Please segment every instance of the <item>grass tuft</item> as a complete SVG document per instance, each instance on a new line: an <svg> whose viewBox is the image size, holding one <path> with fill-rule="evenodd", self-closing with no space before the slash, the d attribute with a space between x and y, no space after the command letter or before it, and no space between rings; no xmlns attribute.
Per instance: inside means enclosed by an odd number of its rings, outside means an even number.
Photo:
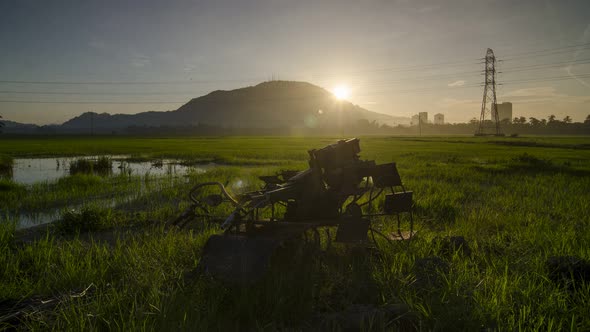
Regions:
<svg viewBox="0 0 590 332"><path fill-rule="evenodd" d="M87 206L78 211L71 210L64 212L59 220L54 223L54 225L57 231L63 234L73 234L82 232L97 231L107 229L120 224L121 218L110 209L101 208L96 206Z"/></svg>
<svg viewBox="0 0 590 332"><path fill-rule="evenodd" d="M112 173L112 159L108 157L104 156L94 160L83 158L78 159L71 161L69 167L69 171L71 175L80 174L91 174L108 175Z"/></svg>
<svg viewBox="0 0 590 332"><path fill-rule="evenodd" d="M12 180L0 178L0 192L21 192L26 191L26 189L23 185L13 182Z"/></svg>
<svg viewBox="0 0 590 332"><path fill-rule="evenodd" d="M12 177L13 169L13 158L7 155L1 154L0 155L0 177L10 178Z"/></svg>
<svg viewBox="0 0 590 332"><path fill-rule="evenodd" d="M551 161L538 158L525 152L526 153L524 153L513 158L513 160L522 163L535 166L547 166L551 165Z"/></svg>

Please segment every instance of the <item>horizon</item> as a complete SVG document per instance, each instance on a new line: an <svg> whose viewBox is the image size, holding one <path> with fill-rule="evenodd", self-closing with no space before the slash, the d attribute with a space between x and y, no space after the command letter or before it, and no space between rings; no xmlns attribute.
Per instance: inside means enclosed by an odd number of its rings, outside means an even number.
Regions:
<svg viewBox="0 0 590 332"><path fill-rule="evenodd" d="M111 116L116 115L136 115L145 112L151 112L149 111L141 111L138 113L114 113L104 112L86 111L67 119L63 122L59 123L35 124L36 123L21 123L26 125L49 126L60 126L69 121L90 113L98 115L106 114ZM264 81L254 85L228 90L214 90L200 96L189 99L184 105L192 100L204 97L218 91L229 92L246 88L255 87L261 84L273 82L305 83L309 84L308 82L296 81L271 80L269 81ZM397 123L395 126L399 125L404 126L415 126L411 122L413 117L418 117L418 113L408 116L403 116L393 115L376 112L373 113L388 115L399 118L403 118L410 122L406 123ZM340 96L338 96L339 91L330 91L322 87L316 86L334 94L334 99L346 102L351 102ZM473 118L465 121L461 121L449 122L445 120L444 125L465 124L477 119L474 116ZM428 123L433 124L434 122L434 116L439 114L439 113L434 113L427 112L427 119ZM536 117L531 117L540 120L548 118L552 115L548 113L546 116ZM166 112L175 111L177 110L162 110L154 112ZM580 121L572 121L581 123L588 119L580 119ZM517 118L522 116L516 116L512 118ZM444 117L447 114L441 113ZM2 119L4 120L13 121L9 119ZM525 121L530 120L527 117ZM558 122L561 119L557 118ZM356 104L352 103L350 104L354 105ZM371 110L367 110L372 112Z"/></svg>
<svg viewBox="0 0 590 332"><path fill-rule="evenodd" d="M340 93L343 98L370 111L407 118L419 112L444 113L446 122L466 122L479 116L483 91L480 62L487 48L492 48L499 61L498 102L512 102L514 116L544 118L553 113L560 119L568 115L576 122L585 121L590 104L590 21L585 15L590 9L588 1L554 2L523 1L516 3L508 1L451 1L441 5L438 1L396 2L367 1L362 3L334 1L293 3L259 0L240 4L222 1L200 3L174 2L163 4L154 1L132 2L71 3L63 1L44 3L29 1L0 4L1 20L0 41L5 51L0 56L0 114L5 120L42 125L60 123L87 112L119 114L174 110L190 100L216 90L232 90L271 80L304 81Z"/></svg>

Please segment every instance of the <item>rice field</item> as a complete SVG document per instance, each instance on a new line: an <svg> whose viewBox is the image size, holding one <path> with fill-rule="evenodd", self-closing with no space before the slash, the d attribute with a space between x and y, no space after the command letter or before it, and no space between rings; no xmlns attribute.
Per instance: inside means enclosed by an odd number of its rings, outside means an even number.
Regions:
<svg viewBox="0 0 590 332"><path fill-rule="evenodd" d="M53 180L26 185L14 182L7 174L0 182L0 319L0 330L255 330L265 331L288 330L446 331L469 330L504 331L523 330L590 331L590 213L590 138L563 137L476 138L470 137L361 137L362 159L373 159L380 163L395 161L406 187L414 192L417 235L410 241L382 245L378 251L336 246L317 248L290 245L276 253L266 276L254 285L227 284L196 272L206 238L220 230L213 228L200 231L166 231L162 225L180 214L189 205L187 193L194 184L205 181L221 181L235 194L261 186L258 176L273 174L284 169L306 169L308 150L336 142L336 137L310 137L113 138L109 137L51 138L0 138L0 164L10 166L14 158L127 155L139 161L177 159L188 165L216 163L204 172L188 171L181 174L97 174L82 172ZM19 213L60 209L56 222L30 229L19 229Z"/></svg>

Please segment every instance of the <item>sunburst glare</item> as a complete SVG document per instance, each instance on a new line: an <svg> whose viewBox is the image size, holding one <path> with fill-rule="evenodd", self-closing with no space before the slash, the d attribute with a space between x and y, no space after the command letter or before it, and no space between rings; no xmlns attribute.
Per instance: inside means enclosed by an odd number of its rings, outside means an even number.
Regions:
<svg viewBox="0 0 590 332"><path fill-rule="evenodd" d="M341 100L346 99L350 97L350 89L345 85L339 85L335 87L334 87L332 91L332 92L337 99Z"/></svg>

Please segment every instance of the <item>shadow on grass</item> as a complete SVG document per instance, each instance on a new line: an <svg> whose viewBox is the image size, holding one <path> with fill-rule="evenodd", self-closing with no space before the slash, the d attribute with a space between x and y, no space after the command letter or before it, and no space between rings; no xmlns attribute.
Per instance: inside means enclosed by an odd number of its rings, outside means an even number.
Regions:
<svg viewBox="0 0 590 332"><path fill-rule="evenodd" d="M447 201L439 199L428 201L415 203L414 208L415 217L423 223L427 224L430 227L436 229L442 229L454 223L460 213L460 209Z"/></svg>
<svg viewBox="0 0 590 332"><path fill-rule="evenodd" d="M157 324L165 328L173 327L180 330L316 330L340 330L348 328L347 324L356 324L356 329L380 330L386 327L391 317L380 319L373 309L383 304L378 287L372 276L374 265L365 249L332 248L326 251L320 250L313 244L305 243L292 243L278 250L272 258L270 268L262 280L252 284L233 284L223 283L207 276L195 274L186 280L186 285L176 291L165 301L161 315ZM353 306L358 312L359 304L362 312L357 314L359 318L351 323L342 321L339 317L348 316L341 313L352 311ZM368 313L372 318L362 316Z"/></svg>
<svg viewBox="0 0 590 332"><path fill-rule="evenodd" d="M492 167L477 165L473 167L477 171L490 173L499 175L520 174L557 174L559 173L579 177L585 177L590 176L590 170L574 168L567 162L563 164L557 164L549 160L542 159L526 153L524 153L513 158L505 164L497 164Z"/></svg>
<svg viewBox="0 0 590 332"><path fill-rule="evenodd" d="M490 141L487 143L491 144L507 146L530 147L552 148L565 149L588 150L590 150L590 144L553 144L543 143L531 141Z"/></svg>
<svg viewBox="0 0 590 332"><path fill-rule="evenodd" d="M462 140L420 139L402 139L403 141L420 142L425 142L432 143L434 140L438 143L470 144L489 144L506 146L525 147L553 148L558 149L590 150L590 144L554 144L531 141L509 140L493 140L481 142L482 141L468 140Z"/></svg>

